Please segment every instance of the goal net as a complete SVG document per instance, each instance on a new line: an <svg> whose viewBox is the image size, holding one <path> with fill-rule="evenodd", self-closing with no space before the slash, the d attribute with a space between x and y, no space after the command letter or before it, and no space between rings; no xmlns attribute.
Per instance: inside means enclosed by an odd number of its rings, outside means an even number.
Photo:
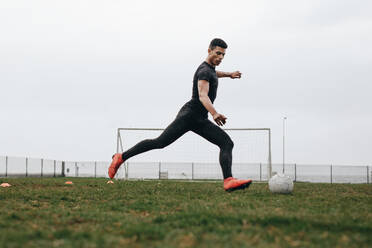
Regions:
<svg viewBox="0 0 372 248"><path fill-rule="evenodd" d="M156 149L138 155L129 159L117 174L117 178L144 178L155 179L159 178L180 179L222 179L222 172L219 163L219 148L198 135L190 131L168 146L162 149ZM269 128L230 128L225 130L234 142L232 170L234 177L243 178L251 178L255 180L266 180L271 177L271 132ZM117 152L122 152L130 148L139 142L145 139L152 139L158 137L164 129L160 128L118 128L117 133Z"/></svg>

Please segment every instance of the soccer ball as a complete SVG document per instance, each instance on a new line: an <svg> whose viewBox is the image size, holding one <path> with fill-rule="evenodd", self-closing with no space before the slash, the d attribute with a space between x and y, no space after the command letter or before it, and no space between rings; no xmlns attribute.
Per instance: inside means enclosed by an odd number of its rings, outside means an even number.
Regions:
<svg viewBox="0 0 372 248"><path fill-rule="evenodd" d="M276 174L270 179L268 183L269 185L269 189L272 193L287 194L291 193L293 190L294 186L293 181L290 177L283 174Z"/></svg>

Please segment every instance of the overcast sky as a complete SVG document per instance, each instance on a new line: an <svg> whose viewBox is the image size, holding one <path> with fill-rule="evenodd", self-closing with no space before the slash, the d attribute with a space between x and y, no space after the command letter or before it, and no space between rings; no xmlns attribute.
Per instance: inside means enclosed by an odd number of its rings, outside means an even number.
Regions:
<svg viewBox="0 0 372 248"><path fill-rule="evenodd" d="M226 127L268 127L272 129L273 162L282 162L282 119L286 115L286 161L293 163L372 165L372 13L372 0L360 0L204 1L156 1L24 0L0 1L0 155L41 157L64 160L109 160L116 146L116 127L164 127L173 120L180 107L190 99L193 74L200 63L206 58L208 43L215 37L223 38L229 45L225 59L217 69L224 71L240 70L244 75L240 80L221 79L215 107L229 119Z"/></svg>

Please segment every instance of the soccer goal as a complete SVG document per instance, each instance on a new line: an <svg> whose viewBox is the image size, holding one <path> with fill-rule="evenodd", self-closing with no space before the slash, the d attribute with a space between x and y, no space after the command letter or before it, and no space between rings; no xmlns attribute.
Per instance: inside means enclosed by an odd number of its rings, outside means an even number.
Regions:
<svg viewBox="0 0 372 248"><path fill-rule="evenodd" d="M219 148L198 135L190 131L168 146L162 149L155 149L136 156L130 159L118 173L118 178L151 178L155 179L159 178L188 179L221 179L222 175L219 163ZM272 169L271 162L271 130L268 128L228 128L224 129L234 142L233 157L233 176L242 178L247 177L257 180L266 180L270 178ZM121 152L133 146L144 139L152 139L158 137L164 129L162 128L117 128L117 152Z"/></svg>

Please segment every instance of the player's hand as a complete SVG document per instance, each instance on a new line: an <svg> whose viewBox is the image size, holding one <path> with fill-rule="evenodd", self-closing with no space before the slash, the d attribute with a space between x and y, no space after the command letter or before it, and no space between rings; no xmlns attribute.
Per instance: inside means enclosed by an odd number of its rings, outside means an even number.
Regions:
<svg viewBox="0 0 372 248"><path fill-rule="evenodd" d="M230 78L234 79L239 78L241 78L242 73L239 71L234 71L236 72L232 72L230 76Z"/></svg>
<svg viewBox="0 0 372 248"><path fill-rule="evenodd" d="M217 113L213 115L213 118L215 122L216 122L218 126L222 126L226 123L226 119L227 119L224 115Z"/></svg>

